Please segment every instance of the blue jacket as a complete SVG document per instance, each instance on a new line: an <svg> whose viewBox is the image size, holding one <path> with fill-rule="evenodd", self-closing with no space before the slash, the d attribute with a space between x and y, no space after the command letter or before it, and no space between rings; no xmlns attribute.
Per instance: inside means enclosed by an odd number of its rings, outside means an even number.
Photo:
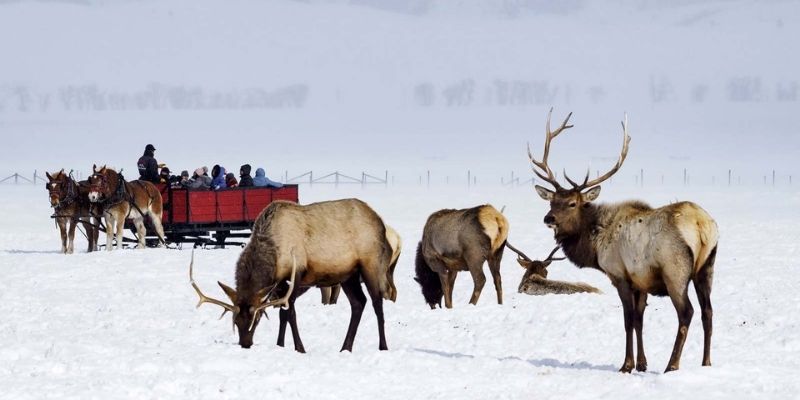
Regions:
<svg viewBox="0 0 800 400"><path fill-rule="evenodd" d="M225 175L226 177L226 172L225 168L220 166L218 175L214 177L211 183L211 187L213 190L222 189L227 187L226 182Z"/></svg>
<svg viewBox="0 0 800 400"><path fill-rule="evenodd" d="M271 180L265 176L265 172L263 168L257 168L255 176L253 179L254 186L259 187L274 187L279 188L283 186L283 183L277 182Z"/></svg>

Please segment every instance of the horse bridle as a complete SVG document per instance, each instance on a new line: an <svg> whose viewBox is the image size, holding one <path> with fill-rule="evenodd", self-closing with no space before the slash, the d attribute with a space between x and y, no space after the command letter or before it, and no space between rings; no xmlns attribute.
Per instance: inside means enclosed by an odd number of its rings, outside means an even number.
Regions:
<svg viewBox="0 0 800 400"><path fill-rule="evenodd" d="M53 197L56 189L53 185L54 183L58 183L58 191L55 195L59 200L58 205L52 207L58 210L71 204L77 199L78 195L76 189L76 183L70 176L62 175L65 176L56 182L47 182L46 187L51 198Z"/></svg>

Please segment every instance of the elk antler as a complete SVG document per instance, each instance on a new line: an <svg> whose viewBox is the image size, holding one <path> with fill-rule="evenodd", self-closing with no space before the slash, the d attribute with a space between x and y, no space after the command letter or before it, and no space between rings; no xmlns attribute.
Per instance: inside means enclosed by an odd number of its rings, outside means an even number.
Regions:
<svg viewBox="0 0 800 400"><path fill-rule="evenodd" d="M544 152L541 162L534 160L528 143L528 155L531 162L533 164L532 169L537 176L552 185L556 189L562 189L562 188L557 181L554 174L548 164L548 160L551 141L562 132L565 130L573 127L573 125L568 125L568 122L572 114L571 111L562 123L561 126L554 131L551 131L551 119L553 108L551 108L548 114L546 130L546 134ZM541 173L533 167L537 167L547 174L546 176Z"/></svg>
<svg viewBox="0 0 800 400"><path fill-rule="evenodd" d="M533 262L533 260L531 259L521 251L516 248L507 242L506 241L506 246L510 249L516 253L517 253L518 257L524 260L529 262Z"/></svg>
<svg viewBox="0 0 800 400"><path fill-rule="evenodd" d="M623 145L620 156L612 169L603 175L593 180L589 181L589 171L588 171L583 183L579 185L574 182L565 176L569 183L576 189L581 190L598 185L609 178L617 172L626 158L628 151L630 139L627 129L627 114L625 114L624 119L621 123L623 132Z"/></svg>
<svg viewBox="0 0 800 400"><path fill-rule="evenodd" d="M292 257L293 265L290 277L289 286L286 294L282 297L278 299L270 301L265 302L260 305L254 309L253 315L253 319L249 329L252 330L256 320L257 315L261 312L267 308L271 306L275 306L288 307L289 299L292 294L295 285L297 264L296 260L293 249L291 255Z"/></svg>
<svg viewBox="0 0 800 400"><path fill-rule="evenodd" d="M555 257L554 259L553 255L562 247L560 246L556 246L550 253L547 257L543 262L546 266L550 264L553 261L558 261L566 259L566 257Z"/></svg>
<svg viewBox="0 0 800 400"><path fill-rule="evenodd" d="M203 303L209 303L217 305L223 307L224 311L220 319L228 310L235 314L239 313L239 307L224 302L213 298L208 297L204 295L195 282L193 278L193 265L194 251L193 249L190 265L190 269L189 273L190 277L190 283L197 293L200 299L196 307L200 307Z"/></svg>

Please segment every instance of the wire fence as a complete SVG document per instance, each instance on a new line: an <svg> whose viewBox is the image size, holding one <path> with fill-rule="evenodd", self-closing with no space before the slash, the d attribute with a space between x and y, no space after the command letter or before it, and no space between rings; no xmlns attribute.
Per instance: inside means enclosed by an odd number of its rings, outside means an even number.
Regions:
<svg viewBox="0 0 800 400"><path fill-rule="evenodd" d="M313 186L317 185L346 186L358 185L363 186L393 186L398 184L424 186L465 186L469 188L476 186L494 186L513 187L530 186L544 183L540 180L532 177L530 173L522 175L514 171L502 176L484 173L478 174L471 170L467 170L461 173L439 173L429 170L419 173L405 172L399 176L385 169L382 173L371 173L364 171L354 174L337 171L323 173L308 171L295 175L285 171L282 177L283 183ZM793 186L793 174L774 170L767 171L759 176L750 174L745 177L730 169L718 175L706 173L693 173L687 169L669 174L660 172L653 173L641 168L634 174L619 174L609 179L608 184L618 183L643 187L679 185L686 186L739 186L744 185ZM23 173L15 172L0 179L0 187L19 185L34 185L48 182L47 177L36 170L31 173ZM86 179L84 172L76 171L73 176L78 180ZM594 171L594 177L599 176L599 171ZM556 178L561 179L556 172Z"/></svg>

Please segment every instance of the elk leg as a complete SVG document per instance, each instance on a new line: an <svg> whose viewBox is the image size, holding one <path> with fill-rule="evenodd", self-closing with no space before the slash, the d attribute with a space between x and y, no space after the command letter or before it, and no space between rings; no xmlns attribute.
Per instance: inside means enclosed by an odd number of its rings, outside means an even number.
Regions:
<svg viewBox="0 0 800 400"><path fill-rule="evenodd" d="M288 310L281 308L279 311L279 329L276 346L284 347L285 340L285 336L286 328L288 320Z"/></svg>
<svg viewBox="0 0 800 400"><path fill-rule="evenodd" d="M326 305L330 304L331 291L331 287L322 287L320 288L321 300L321 304Z"/></svg>
<svg viewBox="0 0 800 400"><path fill-rule="evenodd" d="M355 272L351 277L341 284L342 288L350 303L351 307L351 317L347 333L342 347L340 351L352 351L353 343L366 302L366 298L361 287L360 281L361 275Z"/></svg>
<svg viewBox="0 0 800 400"><path fill-rule="evenodd" d="M500 266L502 254L502 247L495 255L488 260L490 271L492 275L494 286L496 290L497 296L497 300L498 304L503 305L503 294L501 278L500 271Z"/></svg>
<svg viewBox="0 0 800 400"><path fill-rule="evenodd" d="M338 300L339 295L341 291L341 286L339 285L335 285L330 288L330 303L328 304L336 304Z"/></svg>
<svg viewBox="0 0 800 400"><path fill-rule="evenodd" d="M473 293L470 299L470 304L477 305L478 300L486 281L486 277L482 270L483 259L480 263L470 263L469 270L473 278L474 286Z"/></svg>
<svg viewBox="0 0 800 400"><path fill-rule="evenodd" d="M452 294L457 274L458 271L447 268L445 274L439 274L442 286L444 296L445 300L445 307L451 310L452 306Z"/></svg>
<svg viewBox="0 0 800 400"><path fill-rule="evenodd" d="M376 316L378 326L379 338L379 350L388 350L385 335L383 305L383 296L380 285L380 278L378 274L381 268L364 268L364 272L362 276L372 303L373 308Z"/></svg>
<svg viewBox="0 0 800 400"><path fill-rule="evenodd" d="M688 329L693 315L693 308L689 300L688 293L688 285L683 283L682 288L667 283L667 289L677 313L679 325L672 353L667 367L665 372L678 370L683 347L688 333Z"/></svg>
<svg viewBox="0 0 800 400"><path fill-rule="evenodd" d="M625 359L623 364L619 371L625 373L630 373L634 367L633 348L633 324L635 311L633 294L628 282L618 282L615 284L623 307L625 331L626 335L626 350Z"/></svg>
<svg viewBox="0 0 800 400"><path fill-rule="evenodd" d="M711 264L706 264L697 274L694 279L694 284L699 304L701 308L701 315L704 333L704 345L702 366L711 366L710 355L710 351L712 331L712 323L713 311L710 299L710 295L712 286L713 272L713 259L711 259Z"/></svg>
<svg viewBox="0 0 800 400"><path fill-rule="evenodd" d="M296 296L291 296L289 300L288 313L288 318L292 333L294 346L296 351L300 353L306 353L303 345L299 334L299 330L297 324L295 304Z"/></svg>
<svg viewBox="0 0 800 400"><path fill-rule="evenodd" d="M643 316L647 303L647 293L642 291L634 291L633 295L635 306L634 320L633 322L636 335L637 345L637 350L636 371L645 372L647 368L647 363L642 335L643 321Z"/></svg>

